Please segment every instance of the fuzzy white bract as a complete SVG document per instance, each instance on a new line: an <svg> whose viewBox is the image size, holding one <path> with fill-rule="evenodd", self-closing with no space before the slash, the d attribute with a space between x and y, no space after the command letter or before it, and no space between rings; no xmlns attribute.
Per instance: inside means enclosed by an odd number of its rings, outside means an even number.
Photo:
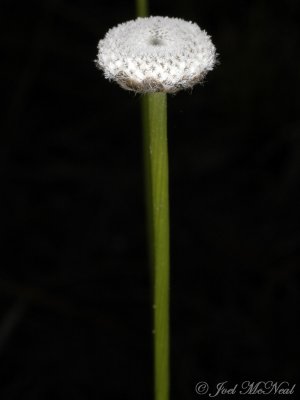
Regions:
<svg viewBox="0 0 300 400"><path fill-rule="evenodd" d="M176 18L158 17L139 18L121 24L109 30L104 39L99 41L97 65L104 73L105 77L116 82L125 89L143 93L152 92L161 92L174 93L180 90L189 88L202 81L207 72L213 69L216 59L216 50L208 34L199 28L197 24Z"/></svg>

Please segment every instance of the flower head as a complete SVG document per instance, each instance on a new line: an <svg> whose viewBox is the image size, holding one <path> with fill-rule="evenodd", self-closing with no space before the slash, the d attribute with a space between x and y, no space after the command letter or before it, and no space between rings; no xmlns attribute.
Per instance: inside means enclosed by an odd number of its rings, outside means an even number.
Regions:
<svg viewBox="0 0 300 400"><path fill-rule="evenodd" d="M116 81L120 86L128 90L144 93L151 92L161 92L174 93L180 90L189 88L202 81L207 72L213 69L216 59L216 50L208 34L199 28L197 24L176 18L163 17L140 18L123 23L109 30L104 39L99 41L97 65L103 71L106 78Z"/></svg>

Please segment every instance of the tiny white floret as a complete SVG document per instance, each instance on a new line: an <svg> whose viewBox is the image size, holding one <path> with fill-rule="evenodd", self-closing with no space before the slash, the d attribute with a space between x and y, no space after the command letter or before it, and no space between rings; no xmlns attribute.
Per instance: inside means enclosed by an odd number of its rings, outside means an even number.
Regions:
<svg viewBox="0 0 300 400"><path fill-rule="evenodd" d="M158 17L139 18L121 24L109 30L104 38L98 45L98 57L96 61L97 66L103 71L106 78L115 81L125 89L141 93L156 92L174 93L182 89L190 88L202 81L208 71L212 70L216 61L216 50L208 34L199 28L197 24L176 18Z"/></svg>

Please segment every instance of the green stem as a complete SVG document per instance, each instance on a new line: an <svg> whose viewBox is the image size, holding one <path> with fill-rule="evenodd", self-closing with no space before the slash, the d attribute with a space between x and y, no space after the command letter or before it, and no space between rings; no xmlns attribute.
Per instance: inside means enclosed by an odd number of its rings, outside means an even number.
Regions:
<svg viewBox="0 0 300 400"><path fill-rule="evenodd" d="M146 209L147 229L148 251L150 272L151 284L152 288L154 281L154 274L153 267L154 263L153 228L153 209L152 194L151 171L151 155L149 150L150 148L150 137L149 110L149 95L146 94L141 97L141 110L142 114L143 136L143 154L144 168L145 190L145 201Z"/></svg>
<svg viewBox="0 0 300 400"><path fill-rule="evenodd" d="M168 157L167 134L167 95L163 93L146 94L143 100L144 114L144 138L146 184L149 232L149 243L153 288L153 321L154 353L154 384L155 400L169 400L169 304L170 282L169 237L169 205L168 182Z"/></svg>
<svg viewBox="0 0 300 400"><path fill-rule="evenodd" d="M136 0L136 15L140 17L144 17L148 16L148 0Z"/></svg>
<svg viewBox="0 0 300 400"><path fill-rule="evenodd" d="M147 214L148 236L151 272L153 307L153 333L154 355L154 400L169 400L170 362L169 308L170 298L170 261L169 238L169 199L168 166L167 125L167 95L163 93L152 93L142 96L142 109L144 140L144 160ZM145 18L148 14L148 0L136 0L136 11L138 16Z"/></svg>

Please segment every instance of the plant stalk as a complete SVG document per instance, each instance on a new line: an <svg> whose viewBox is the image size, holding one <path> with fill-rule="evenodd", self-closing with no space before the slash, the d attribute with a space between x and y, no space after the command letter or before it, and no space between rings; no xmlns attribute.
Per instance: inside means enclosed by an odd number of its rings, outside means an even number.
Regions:
<svg viewBox="0 0 300 400"><path fill-rule="evenodd" d="M169 201L168 162L167 123L167 93L150 93L142 96L141 102L142 108L144 155L145 185L148 234L148 243L152 289L153 315L153 337L154 359L154 400L169 400L170 384L170 335L169 330L170 278ZM149 11L148 0L136 0L136 12L138 17L147 17Z"/></svg>
<svg viewBox="0 0 300 400"><path fill-rule="evenodd" d="M148 15L148 0L136 0L136 15L140 17L147 17Z"/></svg>
<svg viewBox="0 0 300 400"><path fill-rule="evenodd" d="M167 95L163 93L151 93L144 96L143 102L144 138L144 150L145 166L148 231L149 248L151 268L153 309L153 334L154 356L154 400L169 400L170 364L170 336L169 332L170 282L169 215L169 197L168 164L167 121Z"/></svg>
<svg viewBox="0 0 300 400"><path fill-rule="evenodd" d="M155 400L169 400L169 346L169 308L170 278L169 223L168 158L167 131L167 95L164 93L152 93L145 95L144 101L144 133L145 137L144 142L145 158L146 186L148 217L148 228L149 246L153 288L153 327L154 349L154 384Z"/></svg>

